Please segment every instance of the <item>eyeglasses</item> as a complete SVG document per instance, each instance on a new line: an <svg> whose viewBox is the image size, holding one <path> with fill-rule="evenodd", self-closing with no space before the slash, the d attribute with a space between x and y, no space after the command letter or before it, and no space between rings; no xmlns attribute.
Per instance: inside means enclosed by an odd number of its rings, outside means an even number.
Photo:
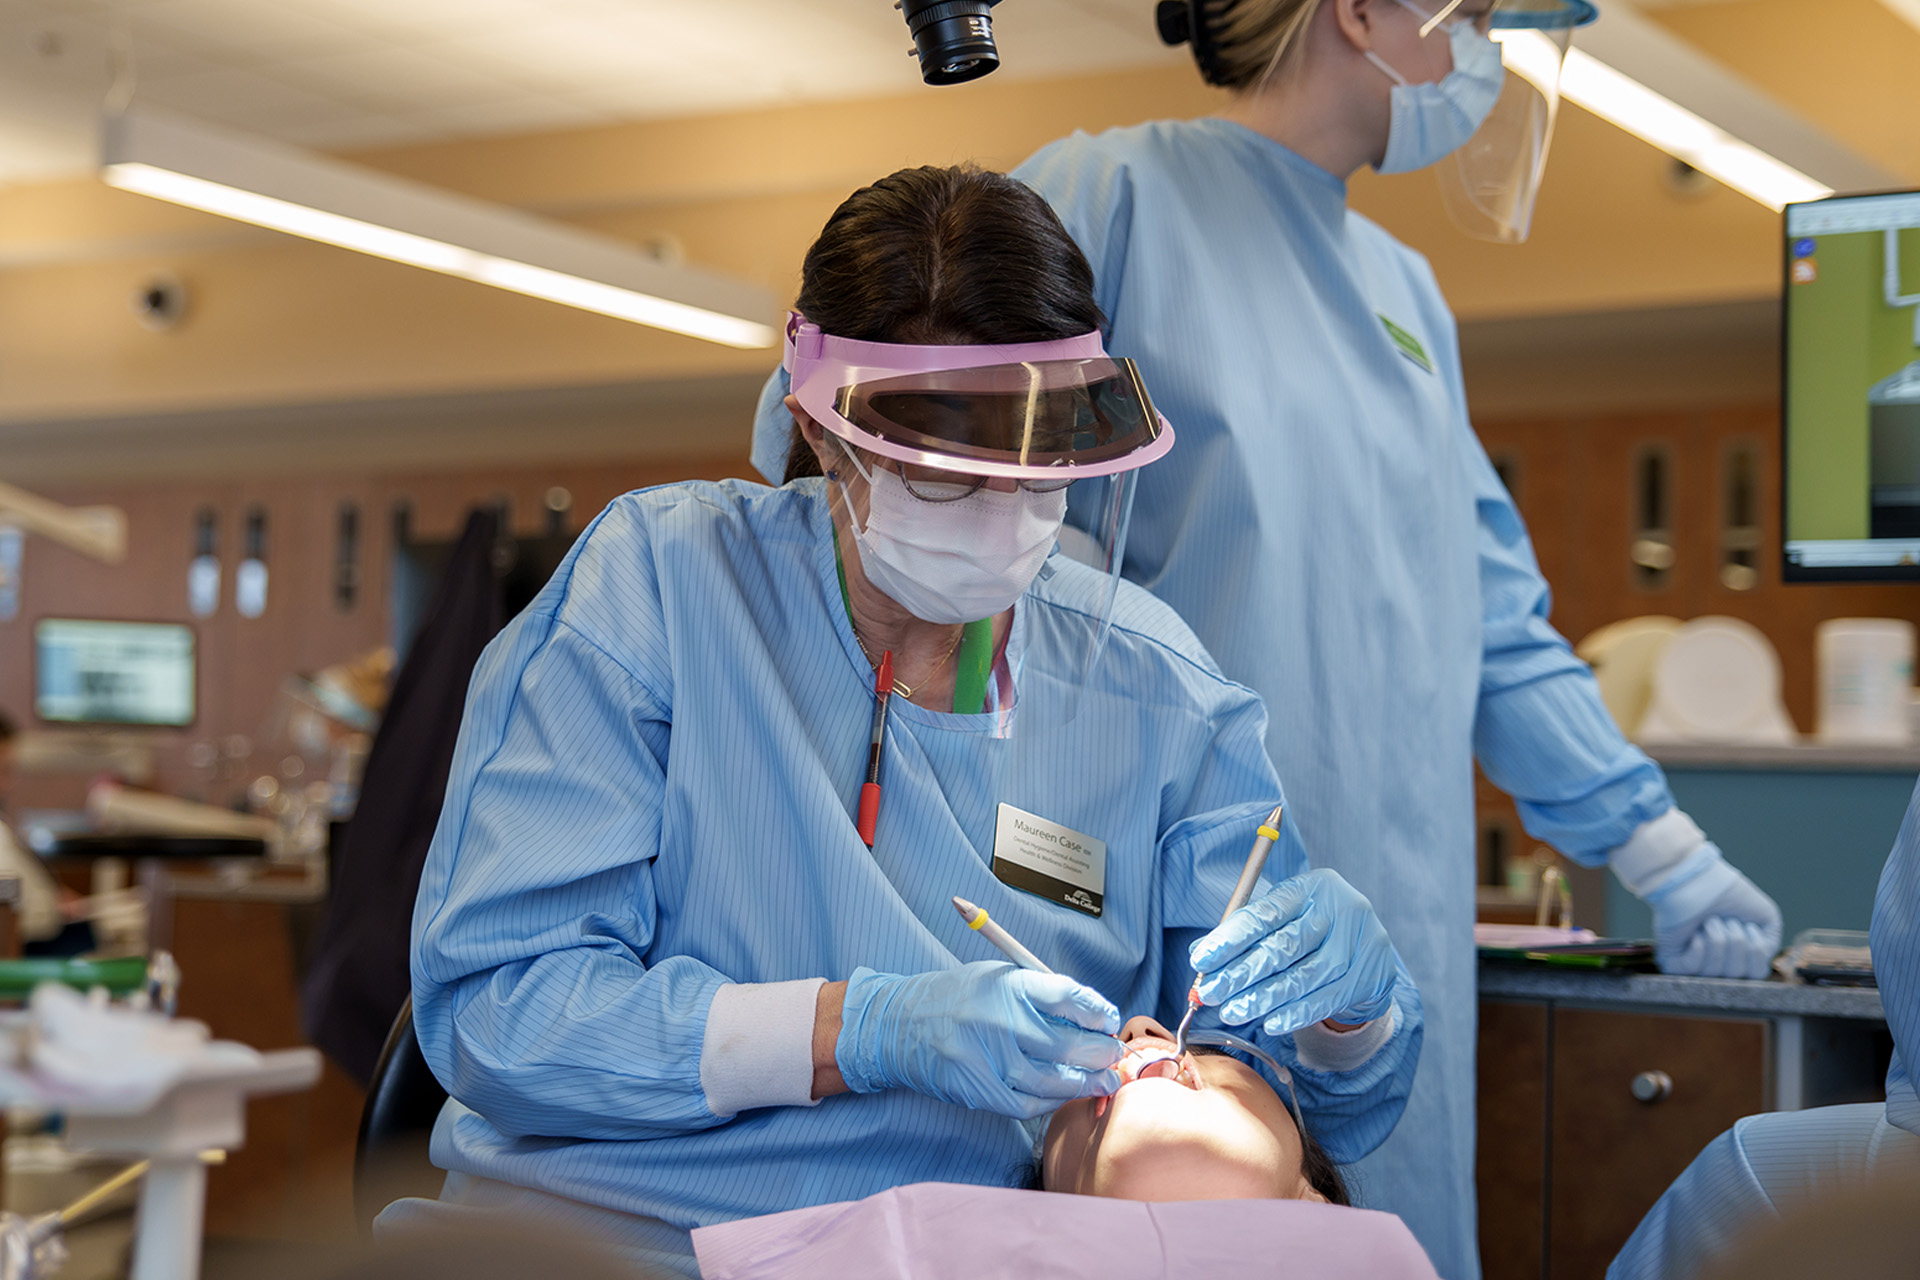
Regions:
<svg viewBox="0 0 1920 1280"><path fill-rule="evenodd" d="M1423 4L1417 4L1410 0L1397 0L1401 5L1424 20L1419 34L1424 38L1438 28L1450 28L1460 23L1470 23L1482 36L1490 33L1499 0L1448 0L1437 12L1429 13Z"/></svg>
<svg viewBox="0 0 1920 1280"><path fill-rule="evenodd" d="M988 478L945 470L919 464L890 462L891 469L896 470L910 494L922 501L944 503L965 499L980 491L988 483ZM1074 482L1070 475L1057 478L1022 478L1014 481L1020 488L1031 493L1054 493L1066 488Z"/></svg>
<svg viewBox="0 0 1920 1280"><path fill-rule="evenodd" d="M872 467L883 467L899 475L909 493L917 499L932 503L949 503L964 499L980 491L989 482L987 477L895 460L871 454L872 466L861 460L860 452L840 441L840 451L856 472L870 485L873 480ZM1072 475L1055 478L1020 478L1014 482L1026 492L1041 493L1059 492L1074 483Z"/></svg>

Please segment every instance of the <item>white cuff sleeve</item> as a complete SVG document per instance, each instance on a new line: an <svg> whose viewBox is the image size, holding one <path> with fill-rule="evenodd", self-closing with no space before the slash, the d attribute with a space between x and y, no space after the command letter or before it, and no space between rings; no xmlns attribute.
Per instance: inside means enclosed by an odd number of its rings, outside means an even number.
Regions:
<svg viewBox="0 0 1920 1280"><path fill-rule="evenodd" d="M1637 828L1627 842L1611 851L1608 861L1615 874L1629 891L1642 898L1659 887L1671 872L1706 841L1705 833L1683 812L1675 808Z"/></svg>
<svg viewBox="0 0 1920 1280"><path fill-rule="evenodd" d="M1390 1041L1398 1026L1397 1006L1392 1006L1386 1015L1348 1031L1336 1031L1319 1021L1294 1032L1297 1061L1302 1068L1324 1073L1350 1072L1361 1066Z"/></svg>
<svg viewBox="0 0 1920 1280"><path fill-rule="evenodd" d="M817 978L766 984L730 984L720 987L711 1003L702 1046L700 1078L709 1109L717 1115L728 1115L763 1106L813 1106L813 1037L818 994L826 979Z"/></svg>

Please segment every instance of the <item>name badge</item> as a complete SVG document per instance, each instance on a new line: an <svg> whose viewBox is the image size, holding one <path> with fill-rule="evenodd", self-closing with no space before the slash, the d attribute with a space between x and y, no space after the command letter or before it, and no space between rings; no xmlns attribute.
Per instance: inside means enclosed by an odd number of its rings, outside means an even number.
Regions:
<svg viewBox="0 0 1920 1280"><path fill-rule="evenodd" d="M1382 313L1377 313L1396 349L1418 367L1430 374L1435 372L1434 365L1417 337Z"/></svg>
<svg viewBox="0 0 1920 1280"><path fill-rule="evenodd" d="M992 868L993 874L1007 885L1097 917L1103 913L1106 842L1001 802L998 808Z"/></svg>

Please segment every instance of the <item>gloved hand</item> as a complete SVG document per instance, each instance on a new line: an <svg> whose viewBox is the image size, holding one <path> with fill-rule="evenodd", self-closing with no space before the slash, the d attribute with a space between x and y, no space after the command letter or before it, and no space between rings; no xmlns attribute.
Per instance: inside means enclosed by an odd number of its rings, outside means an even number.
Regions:
<svg viewBox="0 0 1920 1280"><path fill-rule="evenodd" d="M1218 1006L1222 1021L1235 1026L1261 1019L1268 1035L1283 1035L1328 1018L1345 1023L1366 1023L1389 1011L1398 968L1385 929L1366 898L1332 869L1315 869L1283 882L1232 915L1221 926L1192 945L1189 958L1200 977L1199 992L1206 1005Z"/></svg>
<svg viewBox="0 0 1920 1280"><path fill-rule="evenodd" d="M855 1093L905 1087L951 1103L1025 1119L1045 1115L1072 1099L1112 1094L1121 1082L1113 1067L1123 1058L1118 1010L1099 993L1062 975L1034 973L1003 962L984 961L917 975L899 977L857 968L848 983L835 1058L843 1078Z"/></svg>
<svg viewBox="0 0 1920 1280"><path fill-rule="evenodd" d="M1705 841L1644 896L1653 910L1657 961L1664 972L1687 975L1765 979L1782 939L1782 917L1776 904L1746 876L1727 863L1715 844Z"/></svg>

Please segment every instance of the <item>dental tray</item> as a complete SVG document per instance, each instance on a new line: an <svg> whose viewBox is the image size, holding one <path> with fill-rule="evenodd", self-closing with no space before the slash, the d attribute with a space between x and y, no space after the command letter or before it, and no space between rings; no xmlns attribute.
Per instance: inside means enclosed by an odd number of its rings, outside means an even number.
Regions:
<svg viewBox="0 0 1920 1280"><path fill-rule="evenodd" d="M1797 934L1788 949L1775 962L1775 968L1793 978L1813 985L1877 987L1867 932L1851 930L1810 929Z"/></svg>

